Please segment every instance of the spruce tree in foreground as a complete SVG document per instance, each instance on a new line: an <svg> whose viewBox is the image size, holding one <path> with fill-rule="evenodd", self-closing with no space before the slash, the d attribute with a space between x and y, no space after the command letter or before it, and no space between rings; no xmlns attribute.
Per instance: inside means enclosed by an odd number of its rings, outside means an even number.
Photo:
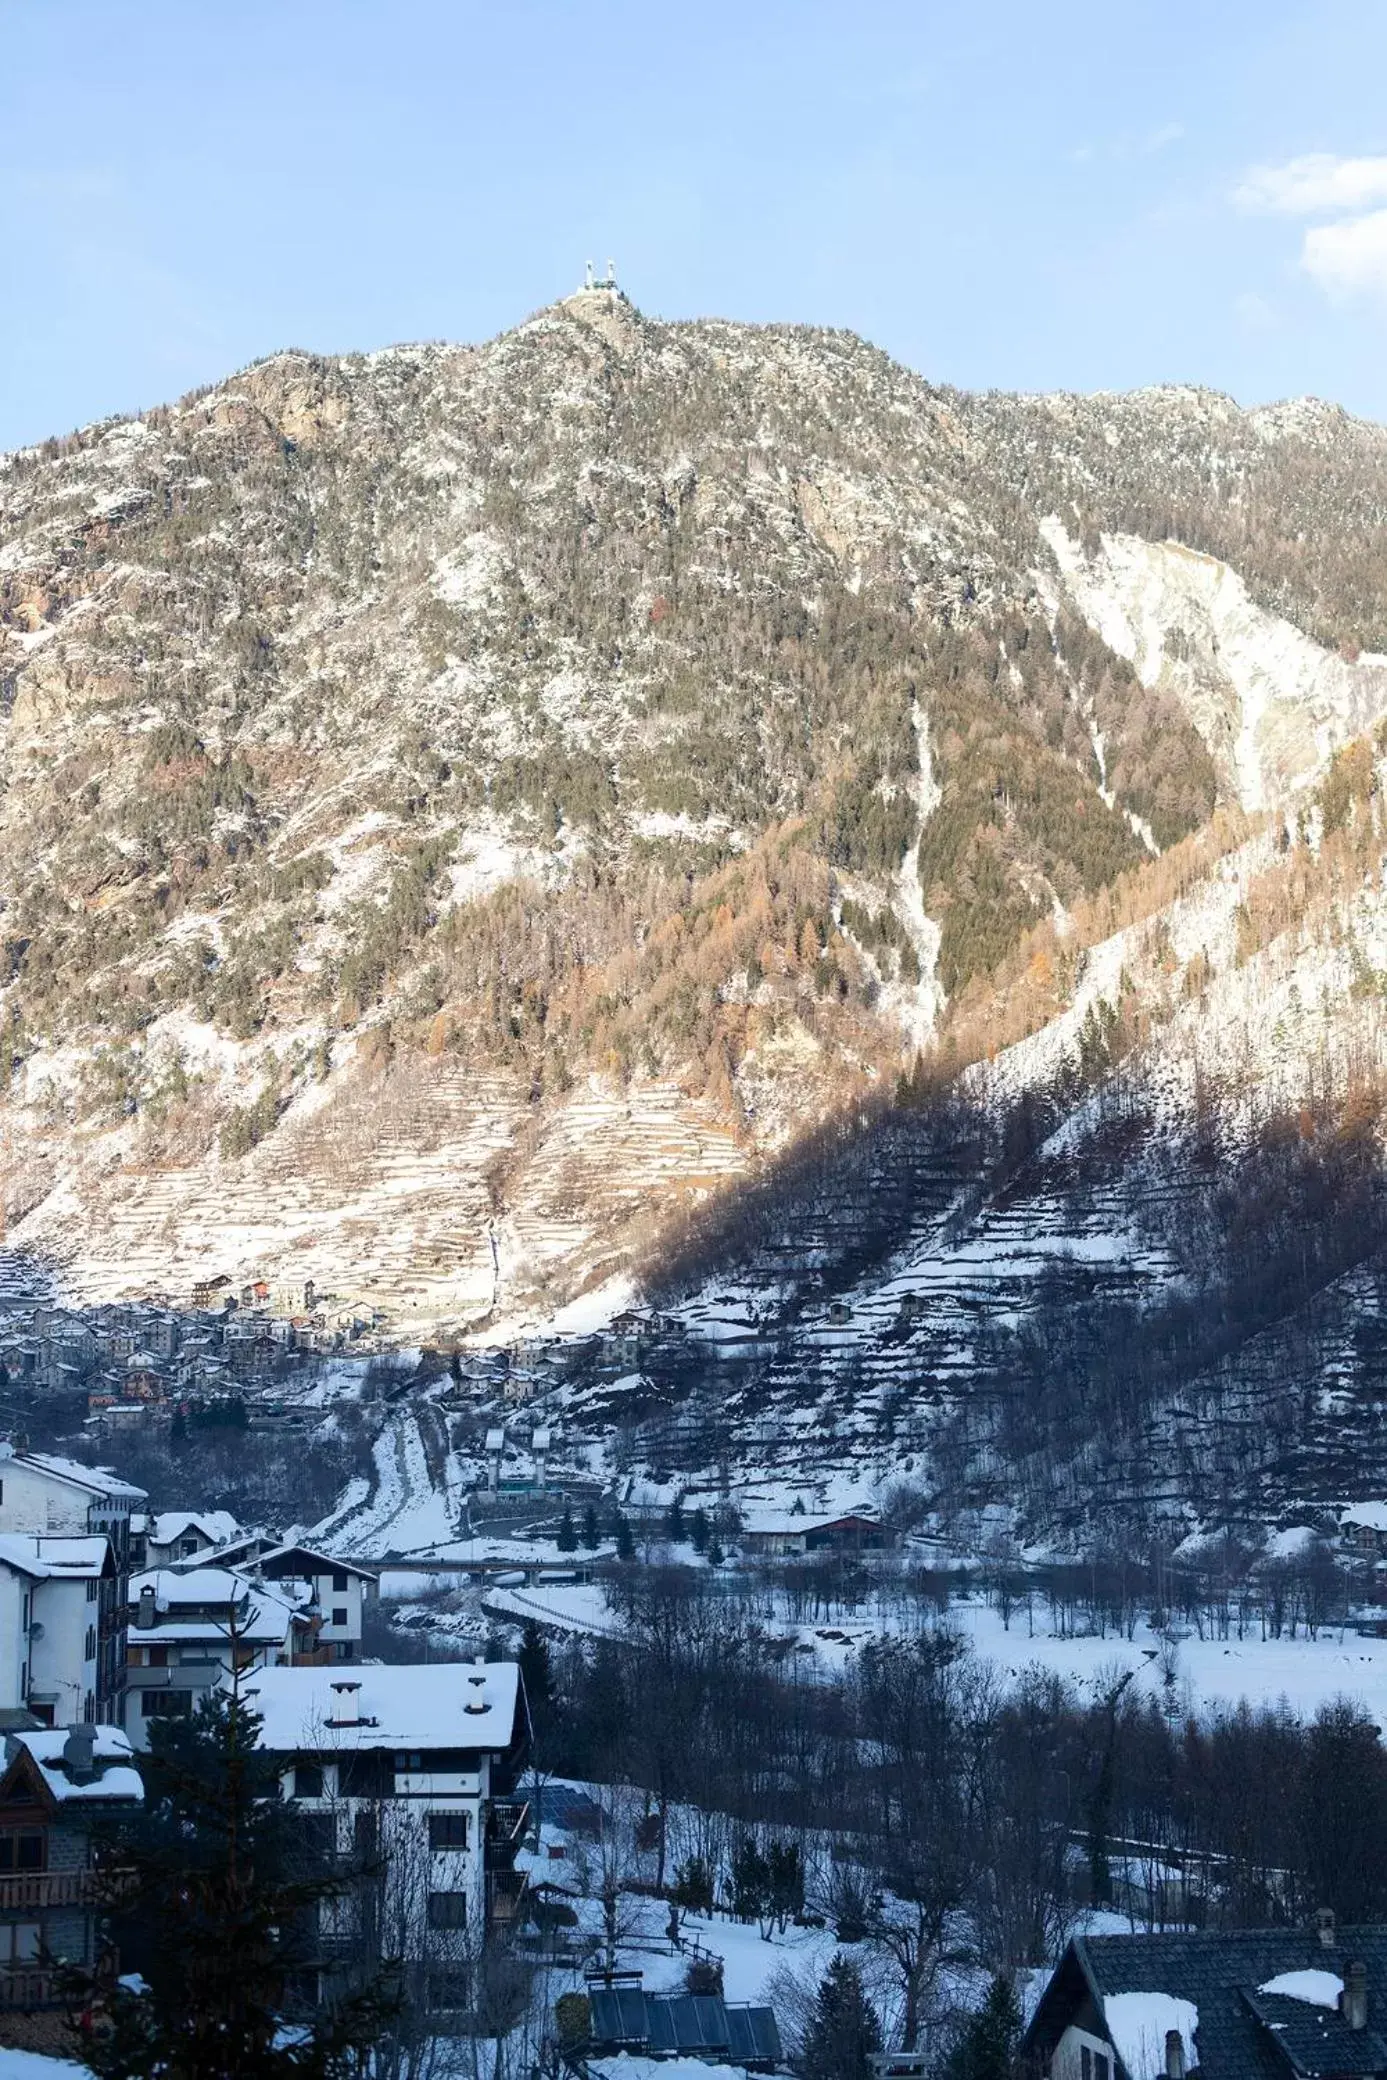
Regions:
<svg viewBox="0 0 1387 2080"><path fill-rule="evenodd" d="M337 1868L307 1843L296 1810L280 1801L276 1766L256 1745L261 1721L238 1690L205 1696L191 1720L154 1720L145 1767L145 1812L107 1843L106 1904L126 1929L127 1967L137 1963L143 1989L120 1985L103 2002L109 2025L82 2039L81 2056L99 2080L275 2080L346 2080L385 2032L392 2004L382 1980L365 1978L322 2011L291 2023L287 2012L295 1975L314 1970L318 1906L356 1889L363 1873ZM95 1988L75 1986L76 1997L90 1999Z"/></svg>
<svg viewBox="0 0 1387 2080"><path fill-rule="evenodd" d="M872 2080L871 2055L881 2049L881 2032L877 2017L866 1996L859 1971L848 1958L836 1954L818 1988L813 2015L806 2033L800 2067L804 2080Z"/></svg>
<svg viewBox="0 0 1387 2080"><path fill-rule="evenodd" d="M1000 1973L994 1980L982 2009L974 2016L945 2064L943 2080L1010 2080L1016 2070L1021 2034L1021 2012L1009 1980Z"/></svg>

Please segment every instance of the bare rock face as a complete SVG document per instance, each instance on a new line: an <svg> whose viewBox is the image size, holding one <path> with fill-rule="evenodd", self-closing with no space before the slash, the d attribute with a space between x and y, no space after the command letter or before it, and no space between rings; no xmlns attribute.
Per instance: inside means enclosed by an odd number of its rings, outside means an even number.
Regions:
<svg viewBox="0 0 1387 2080"><path fill-rule="evenodd" d="M0 1155L12 1239L65 1259L74 1291L118 1292L225 1269L239 1278L304 1275L417 1331L550 1312L586 1282L619 1274L723 1179L755 1167L810 1122L894 1084L922 1049L973 1051L987 1001L1020 948L1228 809L1268 811L1315 784L1328 758L1387 705L1381 583L1387 435L1312 404L1250 414L1195 390L1098 399L973 397L935 388L854 337L806 328L657 323L602 287L578 293L482 347L421 346L335 359L285 352L178 404L0 459L0 882L7 1129ZM1073 964L1044 953L1058 990Z"/></svg>

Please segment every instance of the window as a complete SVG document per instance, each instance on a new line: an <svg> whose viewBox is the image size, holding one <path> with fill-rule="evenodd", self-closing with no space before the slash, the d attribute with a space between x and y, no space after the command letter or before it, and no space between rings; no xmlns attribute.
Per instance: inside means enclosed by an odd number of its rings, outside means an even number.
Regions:
<svg viewBox="0 0 1387 2080"><path fill-rule="evenodd" d="M46 1866L46 1835L42 1830L25 1829L0 1833L0 1873L31 1872L42 1871Z"/></svg>
<svg viewBox="0 0 1387 2080"><path fill-rule="evenodd" d="M86 1587L86 1599L89 1603L97 1601L99 1590L99 1581L95 1576L88 1580Z"/></svg>
<svg viewBox="0 0 1387 2080"><path fill-rule="evenodd" d="M429 1893L427 1917L429 1928L437 1930L453 1930L465 1927L467 1922L467 1894L460 1891L446 1891Z"/></svg>
<svg viewBox="0 0 1387 2080"><path fill-rule="evenodd" d="M96 1632L94 1627L88 1626L86 1630L84 1659L89 1660L95 1659L96 1653Z"/></svg>
<svg viewBox="0 0 1387 2080"><path fill-rule="evenodd" d="M20 1964L36 1961L41 1955L42 1947L40 1923L0 1924L0 1964Z"/></svg>
<svg viewBox="0 0 1387 2080"><path fill-rule="evenodd" d="M465 1966L443 1966L433 1968L428 1977L428 2006L434 2010L449 2010L465 2008L469 2000L468 1972Z"/></svg>
<svg viewBox="0 0 1387 2080"><path fill-rule="evenodd" d="M397 1752L395 1756L395 1769L397 1773L419 1773L422 1768L422 1755L417 1752L411 1753Z"/></svg>
<svg viewBox="0 0 1387 2080"><path fill-rule="evenodd" d="M429 1815L429 1834L430 1848L434 1850L467 1849L469 1837L469 1815L465 1812L434 1812Z"/></svg>
<svg viewBox="0 0 1387 2080"><path fill-rule="evenodd" d="M1091 2048L1086 2044L1081 2046L1081 2080L1093 2080L1093 2061Z"/></svg>
<svg viewBox="0 0 1387 2080"><path fill-rule="evenodd" d="M320 1798L324 1792L324 1772L320 1763L297 1764L293 1773L294 1787L293 1794L295 1798Z"/></svg>
<svg viewBox="0 0 1387 2080"><path fill-rule="evenodd" d="M331 1615L331 1622L333 1626L344 1627L349 1623L349 1614L346 1606L334 1606Z"/></svg>
<svg viewBox="0 0 1387 2080"><path fill-rule="evenodd" d="M341 1571L334 1571L331 1578L331 1587L334 1593L344 1593L348 1588L348 1577L346 1573Z"/></svg>
<svg viewBox="0 0 1387 2080"><path fill-rule="evenodd" d="M185 1690L156 1689L140 1691L142 1717L165 1716L190 1716L192 1708L192 1692Z"/></svg>
<svg viewBox="0 0 1387 2080"><path fill-rule="evenodd" d="M1094 2080L1109 2080L1109 2061L1105 2054L1095 2053L1093 2062L1094 2068Z"/></svg>
<svg viewBox="0 0 1387 2080"><path fill-rule="evenodd" d="M167 1645L153 1645L146 1648L146 1665L153 1667L168 1667L169 1649Z"/></svg>

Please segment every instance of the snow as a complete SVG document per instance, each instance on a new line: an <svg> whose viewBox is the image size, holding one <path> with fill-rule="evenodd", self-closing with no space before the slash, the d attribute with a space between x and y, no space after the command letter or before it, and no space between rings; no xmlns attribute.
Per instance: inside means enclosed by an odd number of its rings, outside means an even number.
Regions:
<svg viewBox="0 0 1387 2080"><path fill-rule="evenodd" d="M75 2062L29 2051L0 2047L0 2080L90 2080L90 2068Z"/></svg>
<svg viewBox="0 0 1387 2080"><path fill-rule="evenodd" d="M609 1611L604 1593L600 1586L588 1584L546 1584L538 1589L498 1586L488 1589L483 1601L485 1608L499 1615L538 1620L569 1632L617 1636L620 1629Z"/></svg>
<svg viewBox="0 0 1387 2080"><path fill-rule="evenodd" d="M1341 1519L1342 1525L1387 1532L1387 1501L1369 1501L1357 1504L1345 1511Z"/></svg>
<svg viewBox="0 0 1387 2080"><path fill-rule="evenodd" d="M104 1767L87 1783L74 1782L61 1764L70 1730L62 1728L29 1730L15 1735L32 1756L52 1797L62 1803L84 1800L126 1799L143 1802L143 1783L134 1764L131 1743L122 1729L99 1725L94 1729L93 1758Z"/></svg>
<svg viewBox="0 0 1387 2080"><path fill-rule="evenodd" d="M585 2061L586 2068L591 2074L603 2076L603 2080L745 2080L744 2070L720 2064L711 2064L695 2058L677 2058L661 2060L621 2054L608 2059Z"/></svg>
<svg viewBox="0 0 1387 2080"><path fill-rule="evenodd" d="M1199 2062L1194 2042L1198 2024L1198 2008L1190 2001L1158 1991L1135 1991L1106 1995L1102 2001L1106 2028L1130 2080L1154 2080L1166 2070L1166 2033L1178 2030L1183 2045L1186 2071L1193 2071Z"/></svg>
<svg viewBox="0 0 1387 2080"><path fill-rule="evenodd" d="M504 1750L511 1740L519 1697L519 1676L516 1664L478 1662L384 1666L364 1663L317 1668L276 1668L257 1672L245 1694L262 1718L261 1747L288 1754L303 1748L324 1752L342 1748L468 1748ZM348 1706L359 1716L356 1724L331 1724L345 1717ZM354 1692L336 1688L343 1683L358 1685Z"/></svg>
<svg viewBox="0 0 1387 2080"><path fill-rule="evenodd" d="M681 1918L681 1932L686 1943L696 1939L702 1948L722 1958L724 1967L724 1998L731 2003L759 2003L767 2000L769 1983L776 1974L789 1965L801 1979L817 1984L839 1946L833 1930L788 1926L783 1934L776 1931L763 1938L758 1923L745 1924L724 1918L687 1915ZM666 1991L682 1988L688 1960L680 1954L669 1959L669 1979L660 1986L648 1958L644 1958L648 1991Z"/></svg>
<svg viewBox="0 0 1387 2080"><path fill-rule="evenodd" d="M1344 1991L1343 1980L1333 1973L1322 1969L1304 1969L1284 1972L1258 1987L1259 1994L1282 1996L1315 2006L1337 2011Z"/></svg>

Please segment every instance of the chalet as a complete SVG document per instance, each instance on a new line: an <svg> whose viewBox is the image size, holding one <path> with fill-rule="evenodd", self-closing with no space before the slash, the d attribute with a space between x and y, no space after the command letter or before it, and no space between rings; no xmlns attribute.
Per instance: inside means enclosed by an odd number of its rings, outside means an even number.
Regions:
<svg viewBox="0 0 1387 2080"><path fill-rule="evenodd" d="M1046 2080L1184 2080L1197 2073L1205 2080L1320 2080L1387 2074L1387 1925L1338 1930L1326 1911L1316 1932L1288 1929L1170 1935L1075 1937L1050 1980L1024 2037L1023 2062L1029 2072Z"/></svg>
<svg viewBox="0 0 1387 2080"><path fill-rule="evenodd" d="M1340 1543L1367 1557L1379 1557L1387 1553L1387 1501L1369 1501L1352 1506L1342 1513L1339 1524Z"/></svg>
<svg viewBox="0 0 1387 2080"><path fill-rule="evenodd" d="M0 1533L0 1707L27 1711L42 1726L112 1720L120 1710L123 1658L111 1651L117 1596L116 1566L109 1540L104 1534L50 1537L34 1533Z"/></svg>
<svg viewBox="0 0 1387 2080"><path fill-rule="evenodd" d="M407 1666L365 1665L349 1675L327 1668L266 1668L246 1684L245 1694L261 1719L260 1745L277 1759L284 1796L319 1833L322 1854L364 1854L374 1871L353 1899L333 1903L324 1944L401 1956L416 1982L411 1996L434 2010L456 2010L467 2001L467 1971L486 1928L515 1922L526 1884L515 1862L530 1815L515 1786L529 1738L528 1710L516 1664L479 1662Z"/></svg>
<svg viewBox="0 0 1387 2080"><path fill-rule="evenodd" d="M61 2004L59 1973L61 1965L96 1967L107 1947L105 1925L95 1896L93 1826L139 1809L143 1788L124 1732L109 1726L7 1732L0 1774L0 2011L25 2012Z"/></svg>
<svg viewBox="0 0 1387 2080"><path fill-rule="evenodd" d="M812 1514L790 1513L747 1518L739 1541L748 1553L774 1557L788 1557L821 1551L856 1551L878 1549L887 1543L886 1531L877 1517L860 1512Z"/></svg>

